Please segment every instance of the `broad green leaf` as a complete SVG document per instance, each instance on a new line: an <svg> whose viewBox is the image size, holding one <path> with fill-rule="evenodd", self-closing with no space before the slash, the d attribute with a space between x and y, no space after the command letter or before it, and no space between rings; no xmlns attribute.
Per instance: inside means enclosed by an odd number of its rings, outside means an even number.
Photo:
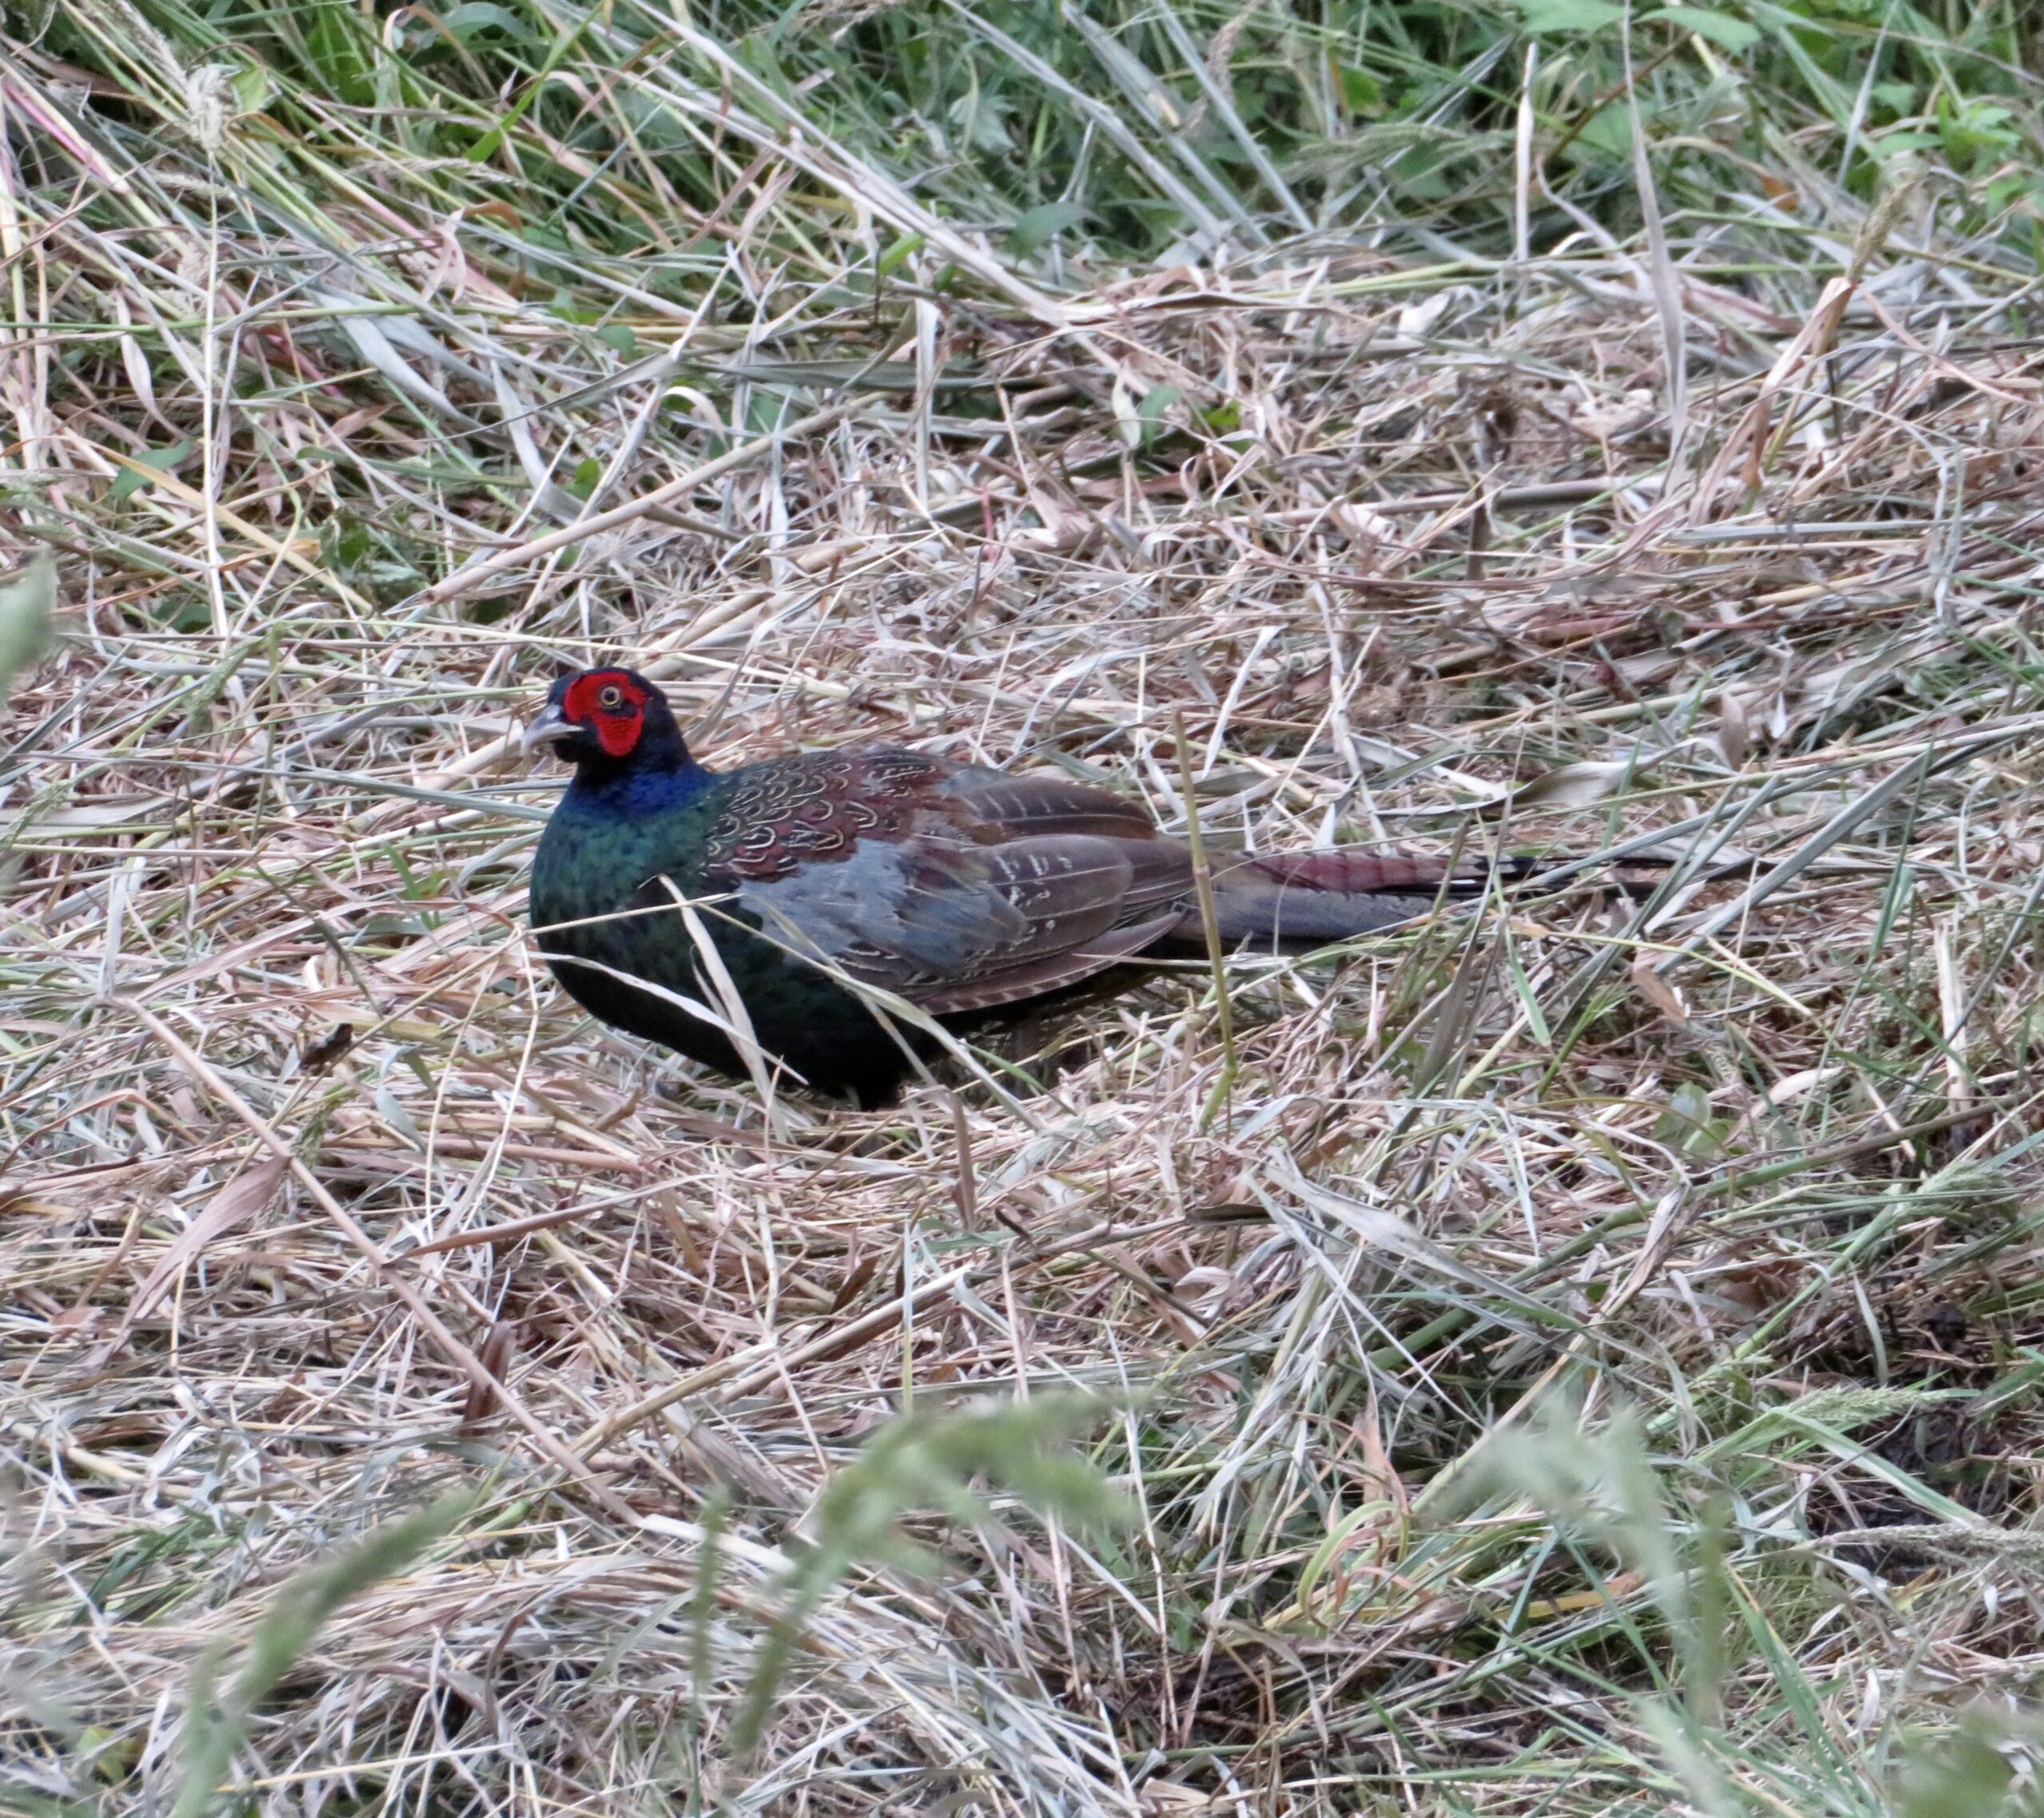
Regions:
<svg viewBox="0 0 2044 1818"><path fill-rule="evenodd" d="M130 457L144 467L169 473L190 454L193 444L187 438L168 448L146 450ZM134 466L124 466L109 489L106 502L113 503L127 499L150 483L148 475Z"/></svg>
<svg viewBox="0 0 2044 1818"><path fill-rule="evenodd" d="M1530 34L1598 31L1618 22L1623 16L1622 8L1606 0L1520 0L1523 27Z"/></svg>
<svg viewBox="0 0 2044 1818"><path fill-rule="evenodd" d="M1745 21L1721 12L1681 5L1666 7L1645 16L1648 22L1663 22L1695 34L1733 53L1742 52L1760 40L1761 34L1759 30Z"/></svg>
<svg viewBox="0 0 2044 1818"><path fill-rule="evenodd" d="M303 17L303 40L308 57L337 97L351 105L369 105L374 103L373 65L359 21L345 0L315 0Z"/></svg>
<svg viewBox="0 0 2044 1818"><path fill-rule="evenodd" d="M1182 388L1167 383L1152 387L1137 404L1136 411L1142 445L1147 448L1168 426L1164 419L1167 412L1183 398Z"/></svg>
<svg viewBox="0 0 2044 1818"><path fill-rule="evenodd" d="M1615 157L1625 157L1631 151L1633 115L1631 109L1623 101L1614 101L1598 110L1583 128L1579 136L1579 144Z"/></svg>
<svg viewBox="0 0 2044 1818"><path fill-rule="evenodd" d="M276 90L268 70L252 62L237 69L230 81L238 112L245 113L257 112L267 105Z"/></svg>
<svg viewBox="0 0 2044 1818"><path fill-rule="evenodd" d="M3 702L14 677L38 660L46 644L55 597L54 564L50 556L42 556L0 588L0 700Z"/></svg>
<svg viewBox="0 0 2044 1818"><path fill-rule="evenodd" d="M1183 397L1182 389L1174 384L1166 383L1155 386L1146 394L1137 406L1139 418L1151 422L1160 422L1167 411Z"/></svg>
<svg viewBox="0 0 2044 1818"><path fill-rule="evenodd" d="M1937 147L1941 142L1938 133L1914 130L1901 130L1871 136L1865 142L1868 149L1877 159L1883 160Z"/></svg>
<svg viewBox="0 0 2044 1818"><path fill-rule="evenodd" d="M1670 1094L1669 1107L1657 1120L1654 1132L1656 1139L1685 1152L1706 1156L1718 1153L1722 1123L1713 1118L1709 1095L1697 1083L1685 1081L1678 1083Z"/></svg>
<svg viewBox="0 0 2044 1818"><path fill-rule="evenodd" d="M494 26L514 39L528 35L527 25L507 9L489 0L464 0L464 3L452 8L442 15L442 22L448 30L465 42L481 30Z"/></svg>
<svg viewBox="0 0 2044 1818"><path fill-rule="evenodd" d="M1055 201L1030 209L1017 218L1009 232L1009 249L1018 257L1027 257L1060 233L1084 220L1087 212L1082 204L1070 201Z"/></svg>
<svg viewBox="0 0 2044 1818"><path fill-rule="evenodd" d="M908 233L902 236L881 253L877 263L876 269L878 275L884 277L892 273L925 244L925 236L919 233Z"/></svg>

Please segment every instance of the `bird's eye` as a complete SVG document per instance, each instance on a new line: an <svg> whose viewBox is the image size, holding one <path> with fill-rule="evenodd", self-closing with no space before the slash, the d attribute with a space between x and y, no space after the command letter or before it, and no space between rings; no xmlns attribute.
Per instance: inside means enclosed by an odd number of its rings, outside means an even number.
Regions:
<svg viewBox="0 0 2044 1818"><path fill-rule="evenodd" d="M605 710L614 711L624 706L624 697L620 689L614 685L606 687L600 691L599 696L600 705Z"/></svg>

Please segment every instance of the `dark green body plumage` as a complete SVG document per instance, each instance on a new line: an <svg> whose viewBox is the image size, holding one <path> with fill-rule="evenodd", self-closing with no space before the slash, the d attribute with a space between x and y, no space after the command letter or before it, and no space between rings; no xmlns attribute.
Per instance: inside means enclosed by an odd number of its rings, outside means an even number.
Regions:
<svg viewBox="0 0 2044 1818"><path fill-rule="evenodd" d="M759 919L733 900L727 881L707 875L707 844L746 773L717 776L697 770L697 787L571 790L550 818L533 866L529 914L557 980L597 1019L674 1049L722 1073L739 1077L747 1071L735 1046L717 1026L667 998L627 984L616 974L627 974L723 1015L719 994L699 977L700 946L674 903L676 892L697 903L697 923L712 941L763 1050L788 1060L816 1090L883 1098L906 1067L901 1047L857 997L754 929ZM885 1082L864 1093L862 1082Z"/></svg>

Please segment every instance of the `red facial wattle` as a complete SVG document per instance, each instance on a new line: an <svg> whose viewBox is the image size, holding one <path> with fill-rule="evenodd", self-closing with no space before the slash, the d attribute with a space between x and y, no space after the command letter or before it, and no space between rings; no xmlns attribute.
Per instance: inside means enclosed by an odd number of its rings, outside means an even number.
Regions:
<svg viewBox="0 0 2044 1818"><path fill-rule="evenodd" d="M616 760L628 756L638 743L643 727L643 711L647 698L644 691L621 673L598 671L580 677L570 689L563 703L565 716L575 723L592 729L604 754Z"/></svg>

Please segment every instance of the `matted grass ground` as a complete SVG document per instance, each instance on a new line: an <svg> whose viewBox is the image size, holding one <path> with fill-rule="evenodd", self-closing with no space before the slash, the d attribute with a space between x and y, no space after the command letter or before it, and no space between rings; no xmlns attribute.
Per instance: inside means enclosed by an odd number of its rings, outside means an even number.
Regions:
<svg viewBox="0 0 2044 1818"><path fill-rule="evenodd" d="M58 643L14 685L0 760L0 1803L39 1812L651 1813L1974 1812L2025 1808L2039 1648L2038 992L2044 956L2035 84L2017 14L1676 10L1621 26L1596 0L1487 11L825 6L784 15L473 0L445 12L78 2L15 18L0 67L6 533L56 558ZM1282 964L1182 966L1015 1028L876 1115L716 1082L573 1014L522 934L523 866L559 778L523 766L515 732L559 665L622 658L661 677L711 761L866 738L1104 779L1182 828L1268 850L1340 841L1665 860Z"/></svg>

